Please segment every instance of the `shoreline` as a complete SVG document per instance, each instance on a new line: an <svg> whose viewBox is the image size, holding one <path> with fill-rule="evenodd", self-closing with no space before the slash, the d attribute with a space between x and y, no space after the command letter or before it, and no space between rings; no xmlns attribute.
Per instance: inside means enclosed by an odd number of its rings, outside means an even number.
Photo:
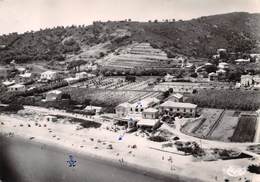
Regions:
<svg viewBox="0 0 260 182"><path fill-rule="evenodd" d="M24 136L15 134L13 137L0 136L7 139L8 140L15 140L18 142L23 142L27 143L41 147L41 145L45 145L45 147L49 147L55 150L55 151L59 151L61 150L65 152L63 153L72 153L72 152L81 157L96 161L100 163L105 163L105 164L114 166L118 168L122 168L126 170L131 170L132 172L152 177L161 180L169 181L173 180L177 180L179 182L206 182L204 181L199 179L183 176L176 174L170 174L161 170L153 168L149 168L143 165L143 166L129 162L124 162L127 163L123 165L119 164L118 160L112 157L111 158L104 156L103 156L96 154L92 154L91 152L83 151L79 151L76 149L71 148L64 145L53 143L55 142L48 142L44 140L37 138L30 140Z"/></svg>

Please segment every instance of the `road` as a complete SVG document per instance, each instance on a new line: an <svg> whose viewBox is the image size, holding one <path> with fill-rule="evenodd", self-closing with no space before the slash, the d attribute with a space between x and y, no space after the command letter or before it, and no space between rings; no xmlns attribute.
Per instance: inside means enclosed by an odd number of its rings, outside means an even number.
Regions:
<svg viewBox="0 0 260 182"><path fill-rule="evenodd" d="M164 181L179 182L181 181L167 178L159 175L142 172L139 170L133 169L123 166L105 161L77 154L71 153L62 149L55 147L48 146L30 141L26 141L15 138L1 138L0 149L0 179L4 182L71 182L69 181L78 182L142 182L146 181L153 182L162 182ZM73 157L77 162L75 167L70 167L67 163L70 153Z"/></svg>

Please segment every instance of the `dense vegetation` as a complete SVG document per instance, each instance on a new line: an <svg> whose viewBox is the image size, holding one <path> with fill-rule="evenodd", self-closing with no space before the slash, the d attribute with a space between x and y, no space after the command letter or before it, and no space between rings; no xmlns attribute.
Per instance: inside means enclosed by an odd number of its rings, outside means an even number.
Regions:
<svg viewBox="0 0 260 182"><path fill-rule="evenodd" d="M260 39L260 14L238 13L231 13L229 14L218 15L189 20L189 21L143 22L119 21L121 22L95 22L89 26L81 25L83 26L58 27L51 29L46 29L35 32L27 32L23 34L12 33L12 34L0 36L0 45L4 45L0 50L1 63L7 63L14 59L18 62L47 61L60 61L64 60L67 54L76 54L80 52L84 46L93 46L100 43L110 42L109 50L114 50L123 45L128 44L134 41L142 42L147 41L151 43L153 47L161 48L167 52L169 57L173 57L177 53L197 57L208 57L216 52L217 48L226 48L230 51L243 52L253 52L258 50L257 43Z"/></svg>
<svg viewBox="0 0 260 182"><path fill-rule="evenodd" d="M196 104L200 107L206 107L215 108L228 109L249 110L257 110L260 106L260 92L254 91L233 90L201 90L196 94L194 94L189 98L187 102L191 102Z"/></svg>

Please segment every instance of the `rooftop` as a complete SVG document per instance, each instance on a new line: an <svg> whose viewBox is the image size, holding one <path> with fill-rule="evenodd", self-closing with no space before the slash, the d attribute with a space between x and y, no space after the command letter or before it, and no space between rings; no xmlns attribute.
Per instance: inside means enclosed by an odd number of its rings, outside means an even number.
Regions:
<svg viewBox="0 0 260 182"><path fill-rule="evenodd" d="M157 119L140 119L142 120L138 121L137 125L146 126L151 126L151 127L155 125L158 121Z"/></svg>
<svg viewBox="0 0 260 182"><path fill-rule="evenodd" d="M142 100L136 102L132 104L132 106L137 107L141 105L141 107L146 108L150 106L150 104L155 104L160 102L160 100L154 97L150 97L146 98Z"/></svg>
<svg viewBox="0 0 260 182"><path fill-rule="evenodd" d="M2 82L3 85L8 86L15 84L15 83L14 79L13 81L7 81L9 80Z"/></svg>
<svg viewBox="0 0 260 182"><path fill-rule="evenodd" d="M32 73L29 73L27 72L23 74L18 75L21 77L26 78L30 78L32 75Z"/></svg>
<svg viewBox="0 0 260 182"><path fill-rule="evenodd" d="M120 106L123 107L131 107L131 104L127 102L125 102L120 104L116 107Z"/></svg>
<svg viewBox="0 0 260 182"><path fill-rule="evenodd" d="M58 72L49 70L42 73L43 74L56 74Z"/></svg>
<svg viewBox="0 0 260 182"><path fill-rule="evenodd" d="M154 108L150 108L146 109L142 112L146 112L153 113L158 112L158 110Z"/></svg>
<svg viewBox="0 0 260 182"><path fill-rule="evenodd" d="M179 99L180 99L184 96L183 95L179 93L176 93L171 96Z"/></svg>
<svg viewBox="0 0 260 182"><path fill-rule="evenodd" d="M177 102L167 101L165 102L159 106L162 107L167 107L182 108L196 108L197 106L197 105L189 103L183 103Z"/></svg>
<svg viewBox="0 0 260 182"><path fill-rule="evenodd" d="M61 94L63 92L59 90L51 90L53 91L49 91L48 94L52 93L55 94Z"/></svg>
<svg viewBox="0 0 260 182"><path fill-rule="evenodd" d="M19 88L26 87L24 85L20 84L16 84L9 87L10 88Z"/></svg>
<svg viewBox="0 0 260 182"><path fill-rule="evenodd" d="M87 106L83 109L86 110L98 110L102 109L102 107L94 106L89 105L91 106Z"/></svg>

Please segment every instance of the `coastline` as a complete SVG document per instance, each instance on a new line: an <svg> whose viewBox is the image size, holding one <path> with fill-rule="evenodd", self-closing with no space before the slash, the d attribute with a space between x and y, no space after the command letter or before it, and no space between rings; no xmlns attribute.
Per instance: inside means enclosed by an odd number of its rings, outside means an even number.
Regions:
<svg viewBox="0 0 260 182"><path fill-rule="evenodd" d="M165 181L170 181L175 180L179 182L204 182L204 181L194 178L187 177L175 174L170 174L157 168L150 168L144 165L140 165L129 162L127 162L122 166L118 161L116 158L109 157L98 155L96 155L90 152L84 151L80 151L69 147L52 142L48 142L47 140L44 140L37 138L30 140L24 136L15 134L17 135L12 137L0 136L5 138L8 140L16 140L16 142L23 142L28 143L31 145L35 145L39 147L43 145L46 147L52 148L52 150L58 151L58 152L62 150L64 152L70 153L74 153L78 156L92 160L108 164L116 167L121 168L132 171L139 174L150 176L150 177Z"/></svg>
<svg viewBox="0 0 260 182"><path fill-rule="evenodd" d="M101 128L86 128L78 130L78 124L65 122L49 122L39 119L39 114L34 119L20 113L15 115L0 115L0 120L3 124L0 125L0 133L7 135L10 133L14 133L14 138L23 140L34 144L52 146L57 149L55 150L72 152L86 158L90 158L107 163L111 166L115 166L129 170L134 170L137 175L141 174L158 177L159 176L164 179L170 179L179 181L210 182L222 181L226 179L230 179L234 181L234 177L230 176L227 172L228 168L233 167L241 169L251 163L249 159L232 160L226 161L218 160L214 162L199 160L191 156L184 156L177 153L177 148L162 148L162 143L155 142L147 140L147 138L139 135L133 135L129 134L124 136L123 140L118 140L118 136L122 133L113 131L107 129L108 124L104 121ZM251 179L254 175L247 172L242 177ZM119 161L123 159L126 166L122 166Z"/></svg>

